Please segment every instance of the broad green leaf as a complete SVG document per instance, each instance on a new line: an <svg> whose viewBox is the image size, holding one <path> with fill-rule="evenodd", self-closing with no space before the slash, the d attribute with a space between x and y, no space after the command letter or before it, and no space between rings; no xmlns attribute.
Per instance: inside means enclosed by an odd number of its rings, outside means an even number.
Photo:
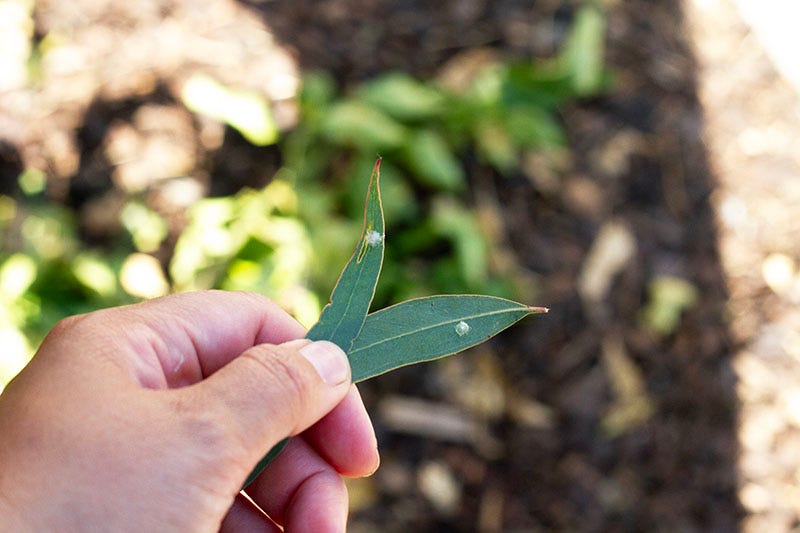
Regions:
<svg viewBox="0 0 800 533"><path fill-rule="evenodd" d="M400 303L368 315L360 334L348 354L351 364L353 381L358 382L406 365L432 360L453 354L483 342L530 314L547 312L546 308L532 307L497 297L473 295L445 295L421 298Z"/></svg>
<svg viewBox="0 0 800 533"><path fill-rule="evenodd" d="M445 197L435 199L430 220L432 232L445 237L451 241L453 248L456 267L467 284L474 287L485 281L488 276L489 249L484 232L481 229L476 213L461 204Z"/></svg>
<svg viewBox="0 0 800 533"><path fill-rule="evenodd" d="M541 107L528 105L519 105L510 109L505 119L507 129L510 133L513 140L516 144L524 148L532 148L544 146L562 146L566 144L565 133L553 114Z"/></svg>
<svg viewBox="0 0 800 533"><path fill-rule="evenodd" d="M13 301L22 297L36 279L37 275L37 264L35 260L29 256L21 253L16 253L7 258L0 266L0 297L4 303Z"/></svg>
<svg viewBox="0 0 800 533"><path fill-rule="evenodd" d="M248 141L257 146L264 146L275 143L278 139L279 134L278 129L268 103L264 97L256 93L233 90L222 85L212 78L202 75L194 75L186 82L181 93L181 97L187 108L194 112L206 115L226 123L240 132Z"/></svg>
<svg viewBox="0 0 800 533"><path fill-rule="evenodd" d="M441 92L415 79L407 74L398 72L388 74L366 84L358 94L361 98L377 108L402 121L414 121L430 119L439 115L445 111L445 98Z"/></svg>
<svg viewBox="0 0 800 533"><path fill-rule="evenodd" d="M551 61L532 64L526 63L511 65L506 70L502 84L502 106L507 109L512 109L518 106L536 106L546 109L555 110L573 96L572 81L557 60Z"/></svg>
<svg viewBox="0 0 800 533"><path fill-rule="evenodd" d="M345 267L332 293L330 303L323 309L320 319L307 334L309 340L327 340L335 343L347 353L362 327L373 297L383 261L384 237L384 222L379 187L380 159L373 170L367 195L364 218L364 223L361 238L352 257Z"/></svg>
<svg viewBox="0 0 800 533"><path fill-rule="evenodd" d="M406 128L401 124L376 108L363 102L351 100L333 104L321 122L321 133L328 139L338 144L357 147L367 151L396 149L403 143L407 134Z"/></svg>
<svg viewBox="0 0 800 533"><path fill-rule="evenodd" d="M445 140L440 134L432 130L419 130L410 135L404 147L404 156L409 166L421 183L441 190L454 191L464 190L465 178L462 167Z"/></svg>
<svg viewBox="0 0 800 533"><path fill-rule="evenodd" d="M47 182L46 174L41 170L33 168L27 168L17 177L19 186L23 193L29 196L33 196L43 192L45 189Z"/></svg>
<svg viewBox="0 0 800 533"><path fill-rule="evenodd" d="M698 290L693 284L686 280L678 277L662 275L655 278L648 285L649 299L648 304L641 310L641 318L645 326L652 331L660 335L668 335L675 331L680 323L682 313L696 304L698 300Z"/></svg>
<svg viewBox="0 0 800 533"><path fill-rule="evenodd" d="M112 297L118 289L117 276L115 272L108 263L107 259L100 259L99 257L87 252L82 252L76 256L71 265L74 275L79 282L99 295L105 297Z"/></svg>
<svg viewBox="0 0 800 533"><path fill-rule="evenodd" d="M577 12L573 26L567 38L559 59L565 72L571 77L574 93L579 96L586 96L597 92L602 88L604 80L603 57L604 51L605 19L600 9L592 5L585 5Z"/></svg>

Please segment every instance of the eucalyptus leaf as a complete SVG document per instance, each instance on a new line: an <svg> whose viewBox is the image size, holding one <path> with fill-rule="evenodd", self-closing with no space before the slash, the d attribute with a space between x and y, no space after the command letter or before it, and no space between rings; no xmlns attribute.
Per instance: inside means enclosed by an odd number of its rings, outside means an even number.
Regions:
<svg viewBox="0 0 800 533"><path fill-rule="evenodd" d="M383 260L384 244L384 221L379 188L380 160L374 166L368 190L364 214L364 222L361 238L352 257L345 267L332 293L330 302L323 310L319 320L306 335L309 340L327 340L335 343L347 353L361 330L375 291Z"/></svg>
<svg viewBox="0 0 800 533"><path fill-rule="evenodd" d="M363 326L373 298L383 261L384 239L384 221L380 193L380 158L373 167L365 203L363 227L361 237L353 255L344 268L339 279L332 292L330 302L322 311L320 318L307 334L307 338L313 341L324 340L333 342L347 353ZM258 463L245 482L244 487L253 481L269 463L286 445L289 439L285 439L272 448L266 456Z"/></svg>
<svg viewBox="0 0 800 533"><path fill-rule="evenodd" d="M353 382L358 382L406 365L432 360L456 353L483 342L530 314L547 312L546 308L529 306L497 297L474 295L440 295L420 298L403 302L368 315L360 334L348 354L351 365Z"/></svg>
<svg viewBox="0 0 800 533"><path fill-rule="evenodd" d="M473 295L455 295L433 296L411 300L368 314L382 266L384 250L384 222L379 185L380 158L372 170L364 212L364 223L360 240L352 257L346 265L332 293L330 302L323 310L319 320L306 335L309 340L327 340L335 343L347 353L350 361L353 381L358 382L402 366L435 359L456 353L486 340L530 314L547 312L546 308L529 306L497 297ZM258 464L248 477L244 487L254 480L274 457L287 445L287 438L276 445Z"/></svg>

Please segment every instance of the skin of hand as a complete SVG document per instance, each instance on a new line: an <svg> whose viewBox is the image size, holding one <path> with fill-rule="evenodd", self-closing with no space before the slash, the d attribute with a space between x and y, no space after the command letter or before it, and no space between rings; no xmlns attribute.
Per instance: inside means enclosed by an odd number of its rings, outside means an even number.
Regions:
<svg viewBox="0 0 800 533"><path fill-rule="evenodd" d="M375 471L379 461L374 430L350 374L345 354L332 343L301 340L306 331L275 304L257 294L209 291L174 295L130 306L113 308L65 319L53 328L28 366L7 386L0 400L0 531L221 531L280 531L276 523L290 531L346 531L347 493L341 476L365 476ZM240 493L241 484L266 451L287 436L297 436L246 490L249 500Z"/></svg>

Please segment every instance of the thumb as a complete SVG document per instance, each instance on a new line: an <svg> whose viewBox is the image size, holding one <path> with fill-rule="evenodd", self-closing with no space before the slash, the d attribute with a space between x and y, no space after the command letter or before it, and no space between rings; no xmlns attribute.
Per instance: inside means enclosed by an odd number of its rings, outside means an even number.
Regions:
<svg viewBox="0 0 800 533"><path fill-rule="evenodd" d="M239 446L245 446L243 451L254 464L265 451L284 438L300 433L322 418L344 398L350 387L351 376L349 363L345 353L336 345L327 341L297 340L278 345L264 344L250 348L206 379L184 390L192 389L190 403L208 414L213 412Z"/></svg>

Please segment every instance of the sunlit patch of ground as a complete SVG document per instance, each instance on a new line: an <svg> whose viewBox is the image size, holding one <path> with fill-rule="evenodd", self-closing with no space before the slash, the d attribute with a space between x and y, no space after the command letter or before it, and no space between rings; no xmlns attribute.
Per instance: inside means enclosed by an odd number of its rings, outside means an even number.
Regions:
<svg viewBox="0 0 800 533"><path fill-rule="evenodd" d="M729 305L732 333L741 344L734 363L739 385L740 499L748 515L742 526L745 531L791 531L800 523L800 275L797 264L800 259L800 209L800 85L792 84L797 81L797 52L800 42L796 32L796 2L736 2L725 0L691 0L686 2L700 68L699 82L705 117L705 139L718 183L714 201L718 217L721 254L731 296ZM787 32L786 21L795 31Z"/></svg>

